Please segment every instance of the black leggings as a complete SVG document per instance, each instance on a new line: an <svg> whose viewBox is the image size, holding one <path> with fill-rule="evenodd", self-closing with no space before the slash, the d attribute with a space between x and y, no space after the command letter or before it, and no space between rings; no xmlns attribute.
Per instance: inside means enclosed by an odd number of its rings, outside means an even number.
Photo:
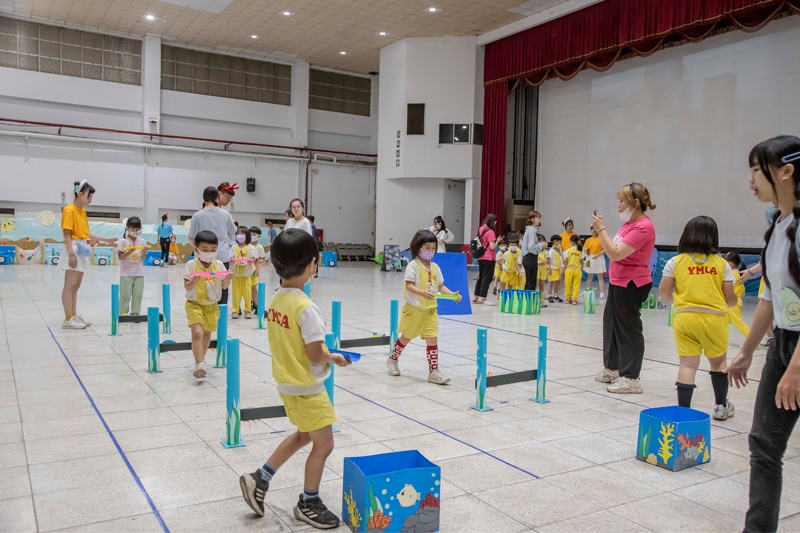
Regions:
<svg viewBox="0 0 800 533"><path fill-rule="evenodd" d="M495 265L495 261L491 260L478 260L479 268L479 276L475 288L474 296L485 298L487 297L489 288L491 284Z"/></svg>
<svg viewBox="0 0 800 533"><path fill-rule="evenodd" d="M538 254L529 253L523 256L523 266L525 271L526 279L525 290L530 291L536 290L538 274Z"/></svg>
<svg viewBox="0 0 800 533"><path fill-rule="evenodd" d="M632 280L627 287L610 285L603 318L603 356L605 369L618 370L621 377L632 379L639 378L642 366L645 345L642 322L640 316L642 305L649 295L653 283L637 287Z"/></svg>
<svg viewBox="0 0 800 533"><path fill-rule="evenodd" d="M169 256L169 250L171 239L162 237L160 238L161 254L161 259L164 264L168 264Z"/></svg>

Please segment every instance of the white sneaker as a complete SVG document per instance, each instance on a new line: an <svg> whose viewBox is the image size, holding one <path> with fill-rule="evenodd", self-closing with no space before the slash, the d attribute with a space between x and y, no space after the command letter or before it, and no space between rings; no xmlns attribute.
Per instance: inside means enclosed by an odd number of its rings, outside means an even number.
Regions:
<svg viewBox="0 0 800 533"><path fill-rule="evenodd" d="M487 299L482 302L484 305L492 307L497 305L496 303L491 301Z"/></svg>
<svg viewBox="0 0 800 533"><path fill-rule="evenodd" d="M193 376L198 379L205 378L207 374L205 362L201 362L197 364L196 364L195 368L193 372Z"/></svg>
<svg viewBox="0 0 800 533"><path fill-rule="evenodd" d="M389 357L386 362L386 367L387 365L389 375L394 376L399 376L401 375L398 363L398 361L393 359Z"/></svg>
<svg viewBox="0 0 800 533"><path fill-rule="evenodd" d="M605 294L606 293L602 292L600 294L600 299L605 299Z"/></svg>
<svg viewBox="0 0 800 533"><path fill-rule="evenodd" d="M623 377L620 377L607 387L607 391L611 393L622 394L641 394L643 390L640 384L639 378L631 379Z"/></svg>
<svg viewBox="0 0 800 533"><path fill-rule="evenodd" d="M92 325L92 323L79 315L76 315L75 318L79 319L77 320L84 324L88 327Z"/></svg>
<svg viewBox="0 0 800 533"><path fill-rule="evenodd" d="M726 406L718 405L715 404L713 414L713 419L723 421L728 419L734 416L735 412L734 406L729 399Z"/></svg>
<svg viewBox="0 0 800 533"><path fill-rule="evenodd" d="M69 321L65 320L62 323L62 329L85 329L87 326L76 317L78 316L72 316Z"/></svg>
<svg viewBox="0 0 800 533"><path fill-rule="evenodd" d="M428 380L429 383L439 384L442 385L450 382L450 378L443 375L439 369L436 369L429 373Z"/></svg>
<svg viewBox="0 0 800 533"><path fill-rule="evenodd" d="M239 319L240 317L241 316L237 313L232 313L231 319Z"/></svg>
<svg viewBox="0 0 800 533"><path fill-rule="evenodd" d="M604 383L612 383L619 378L619 374L618 370L612 370L604 368L594 379L599 382Z"/></svg>
<svg viewBox="0 0 800 533"><path fill-rule="evenodd" d="M252 319L252 313L246 312L245 313L244 318L247 319Z"/></svg>

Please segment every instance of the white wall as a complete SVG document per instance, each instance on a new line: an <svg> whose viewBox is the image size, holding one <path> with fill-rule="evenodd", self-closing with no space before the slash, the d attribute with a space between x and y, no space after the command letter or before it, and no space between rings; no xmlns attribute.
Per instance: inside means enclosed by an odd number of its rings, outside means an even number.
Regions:
<svg viewBox="0 0 800 533"><path fill-rule="evenodd" d="M305 160L287 160L169 151L162 147L111 146L54 139L24 139L0 133L0 187L3 192L0 205L14 207L18 212L35 214L46 208L58 213L63 205L62 194L71 202L73 181L88 179L97 189L93 205L95 209L140 216L147 223L158 222L161 212L169 212L174 223L180 214L190 214L200 208L202 188L225 181L240 183L231 213L241 224L260 225L264 217L280 218L292 198L305 196ZM144 87L12 69L0 68L0 118L56 123L194 137L375 154L377 130L377 94L371 118L308 109L308 63L293 64L292 107L160 90L159 39L148 35L143 42ZM374 171L362 166L319 164L312 162L313 182L317 187L318 199L311 198L311 213L318 217L319 225L339 242L373 243L374 235ZM65 135L221 150L223 145L198 141L169 139L161 140L99 132L64 130ZM252 146L232 145L229 150L299 156L297 151ZM0 130L57 134L57 128L1 125ZM256 178L256 193L247 193L245 189L247 177ZM158 119L157 126L150 124L150 118Z"/></svg>
<svg viewBox="0 0 800 533"><path fill-rule="evenodd" d="M697 43L661 51L648 58L631 59L618 63L605 73L583 72L570 81L548 80L540 89L539 152L537 207L543 214L545 232L556 232L560 220L572 215L581 234L588 230L594 208L606 216L611 232L622 224L617 215L615 192L630 181L642 181L649 189L658 208L651 213L659 243L676 245L686 221L701 214L713 217L719 225L722 246L760 247L763 243L765 205L756 203L748 186L748 153L757 142L781 134L798 134L800 106L796 88L800 87L800 21L796 16L773 22L757 33L732 32Z"/></svg>
<svg viewBox="0 0 800 533"><path fill-rule="evenodd" d="M449 231L453 232L454 238L453 244L457 243L464 244L465 210L465 192L466 187L464 181L445 180L443 195L443 208L441 214Z"/></svg>

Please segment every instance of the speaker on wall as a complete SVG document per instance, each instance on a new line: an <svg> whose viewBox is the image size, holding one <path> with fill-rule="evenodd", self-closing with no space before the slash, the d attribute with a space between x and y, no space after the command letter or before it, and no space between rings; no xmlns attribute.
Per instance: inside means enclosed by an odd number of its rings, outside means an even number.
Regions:
<svg viewBox="0 0 800 533"><path fill-rule="evenodd" d="M247 178L246 183L246 191L249 192L255 192L256 188L256 185L255 178Z"/></svg>

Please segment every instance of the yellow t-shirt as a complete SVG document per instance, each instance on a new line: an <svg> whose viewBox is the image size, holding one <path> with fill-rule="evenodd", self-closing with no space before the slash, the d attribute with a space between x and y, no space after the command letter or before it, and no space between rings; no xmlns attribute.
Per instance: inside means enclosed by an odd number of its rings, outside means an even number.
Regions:
<svg viewBox="0 0 800 533"><path fill-rule="evenodd" d="M673 276L675 280L675 290L673 298L675 311L688 310L726 315L728 308L722 288L727 265L726 261L722 257L715 255L693 254L684 253L674 257L674 263Z"/></svg>
<svg viewBox="0 0 800 533"><path fill-rule="evenodd" d="M71 239L84 240L89 238L89 227L87 215L85 209L79 208L69 203L62 211L62 215L61 224L62 230L71 230Z"/></svg>
<svg viewBox="0 0 800 533"><path fill-rule="evenodd" d="M519 259L521 252L522 251L518 248L516 252L512 252L509 250L506 251L503 256L503 271L507 273L512 273L517 271L517 262Z"/></svg>
<svg viewBox="0 0 800 533"><path fill-rule="evenodd" d="M439 291L439 287L443 285L443 276L439 267L436 263L430 262L431 270L427 269L418 258L410 262L406 269L404 278L403 291L403 295L404 301L417 308L422 309L429 309L438 307L436 299L430 300L407 292L405 282L410 281L414 282L416 287L425 292L429 286L435 292Z"/></svg>
<svg viewBox="0 0 800 533"><path fill-rule="evenodd" d="M570 239L572 235L578 235L574 232L566 232L566 231L561 234L560 234L562 241L562 247L565 246L569 246L570 244Z"/></svg>
<svg viewBox="0 0 800 533"><path fill-rule="evenodd" d="M591 237L585 240L584 246L584 250L590 255L598 255L604 251L602 244L599 237Z"/></svg>
<svg viewBox="0 0 800 533"><path fill-rule="evenodd" d="M566 267L571 269L580 268L581 264L581 260L582 252L578 250L576 246L573 246L567 250L567 263Z"/></svg>
<svg viewBox="0 0 800 533"><path fill-rule="evenodd" d="M246 245L241 249L237 243L231 247L230 254L231 258L249 258L253 260L247 262L241 261L233 261L231 265L234 272L234 277L250 277L255 270L254 266L254 262L258 257L257 249L251 245Z"/></svg>
<svg viewBox="0 0 800 533"><path fill-rule="evenodd" d="M186 290L185 296L187 300L202 305L209 305L216 304L221 297L222 293L222 282L223 278L219 277L201 278L200 282L191 290ZM200 263L199 259L195 258L187 263L184 272L184 279L192 279L191 274L195 272L217 272L225 270L224 264L216 259L206 268Z"/></svg>
<svg viewBox="0 0 800 533"><path fill-rule="evenodd" d="M541 272L542 269L546 270L547 268L546 262L547 256L547 251L543 251L538 254L538 267Z"/></svg>
<svg viewBox="0 0 800 533"><path fill-rule="evenodd" d="M746 289L743 283L737 283L741 277L738 269L732 269L733 274L735 279L734 282L734 290L737 297L742 298L745 294Z"/></svg>
<svg viewBox="0 0 800 533"><path fill-rule="evenodd" d="M324 382L330 374L330 364L316 365L310 363L305 345L320 340L324 340L325 324L321 314L310 298L301 291L294 289L281 289L270 301L267 313L269 343L272 356L272 370L279 392L286 395L301 396L317 394L325 390ZM301 326L301 320L308 325L309 331L304 332ZM312 330L319 329L320 333L309 336ZM307 310L311 313L307 318L303 316Z"/></svg>

